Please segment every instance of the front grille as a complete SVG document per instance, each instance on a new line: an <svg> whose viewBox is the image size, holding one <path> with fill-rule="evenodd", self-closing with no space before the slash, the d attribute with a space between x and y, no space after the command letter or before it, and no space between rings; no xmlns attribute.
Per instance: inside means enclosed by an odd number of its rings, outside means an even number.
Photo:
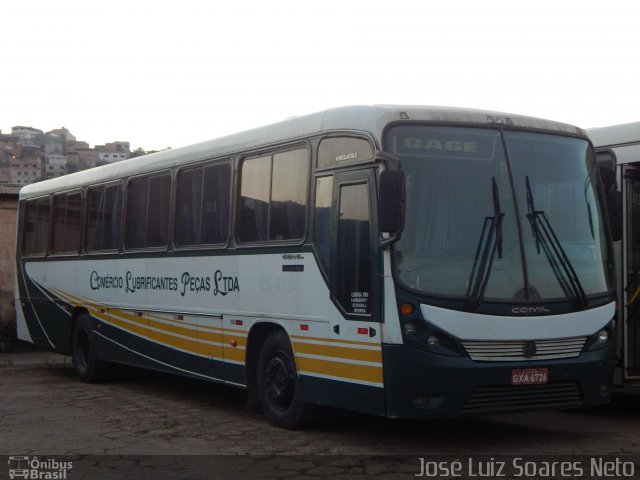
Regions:
<svg viewBox="0 0 640 480"><path fill-rule="evenodd" d="M586 337L572 337L559 339L527 341L466 341L462 342L465 349L472 360L479 361L493 361L491 362L514 361L547 360L554 359L579 357L586 341ZM528 343L534 343L536 348L536 353L530 357L525 355L525 345Z"/></svg>
<svg viewBox="0 0 640 480"><path fill-rule="evenodd" d="M542 385L516 386L511 385L482 387L476 388L468 398L463 409L463 413L485 413L514 412L524 410L551 408L571 408L581 406L583 401L580 391L576 383L567 382L565 383L554 383Z"/></svg>

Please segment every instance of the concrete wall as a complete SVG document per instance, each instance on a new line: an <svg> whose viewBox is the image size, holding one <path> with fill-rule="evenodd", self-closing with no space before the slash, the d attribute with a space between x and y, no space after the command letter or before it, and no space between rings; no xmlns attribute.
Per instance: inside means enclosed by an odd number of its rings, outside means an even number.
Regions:
<svg viewBox="0 0 640 480"><path fill-rule="evenodd" d="M15 324L14 288L15 268L15 257L16 227L18 208L18 194L4 194L0 192L0 327L9 324Z"/></svg>

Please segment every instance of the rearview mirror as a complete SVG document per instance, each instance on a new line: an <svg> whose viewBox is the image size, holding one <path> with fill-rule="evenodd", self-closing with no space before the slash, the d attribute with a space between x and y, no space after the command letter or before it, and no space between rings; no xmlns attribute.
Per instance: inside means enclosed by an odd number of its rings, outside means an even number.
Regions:
<svg viewBox="0 0 640 480"><path fill-rule="evenodd" d="M400 234L404 228L405 208L405 173L401 170L386 170L380 173L379 188L379 227L380 231L392 234Z"/></svg>

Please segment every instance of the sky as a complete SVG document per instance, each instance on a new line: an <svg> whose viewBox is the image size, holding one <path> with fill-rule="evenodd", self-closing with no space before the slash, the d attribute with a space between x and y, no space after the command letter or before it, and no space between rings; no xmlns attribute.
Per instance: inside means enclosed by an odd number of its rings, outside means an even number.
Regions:
<svg viewBox="0 0 640 480"><path fill-rule="evenodd" d="M587 1L417 0L232 1L194 0L111 0L107 2L80 0L35 0L6 2L1 6L3 47L0 59L0 131L10 133L13 126L30 126L46 131L63 127L91 145L129 140L132 149L156 150L179 147L333 107L366 104L438 105L488 109L553 119L585 128L640 121L640 3L628 0Z"/></svg>

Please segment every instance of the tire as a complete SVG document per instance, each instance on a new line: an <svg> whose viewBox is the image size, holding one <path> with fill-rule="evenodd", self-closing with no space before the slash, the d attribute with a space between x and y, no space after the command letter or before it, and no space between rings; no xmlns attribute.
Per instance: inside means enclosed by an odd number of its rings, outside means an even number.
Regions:
<svg viewBox="0 0 640 480"><path fill-rule="evenodd" d="M75 373L82 381L89 383L95 383L104 381L108 377L109 371L109 363L97 359L97 350L95 337L91 326L92 322L88 314L81 314L76 321L73 332L72 355L72 362Z"/></svg>
<svg viewBox="0 0 640 480"><path fill-rule="evenodd" d="M292 346L284 331L278 331L271 334L264 343L260 352L258 363L257 382L258 395L264 414L271 423L276 426L291 429L299 429L307 426L312 422L314 407L302 401L301 396L300 380L296 369Z"/></svg>

